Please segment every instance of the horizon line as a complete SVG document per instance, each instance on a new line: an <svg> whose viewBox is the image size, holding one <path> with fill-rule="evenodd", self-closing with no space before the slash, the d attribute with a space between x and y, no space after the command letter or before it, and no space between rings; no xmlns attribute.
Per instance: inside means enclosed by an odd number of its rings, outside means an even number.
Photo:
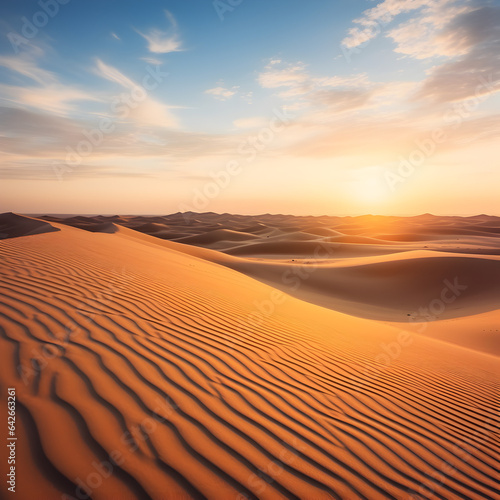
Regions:
<svg viewBox="0 0 500 500"><path fill-rule="evenodd" d="M37 213L29 212L1 212L4 213L15 213L30 217L37 217L50 216L63 218L76 216L91 217L111 217L115 216L126 217L167 217L173 215L193 214L198 216L207 214L220 216L225 215L251 217L274 216L299 217L362 217L366 216L381 217L418 217L423 215L438 217L477 217L481 216L492 217L500 217L500 215L483 213L457 214L438 214L429 212L408 214L377 214L373 213L347 214L338 214L334 215L328 214L324 214L316 215L310 214L270 213L247 214L226 212L215 212L211 211L205 212L192 212L194 211L180 212L178 211L166 214L150 213L128 213L130 214L110 213L106 214L100 213L55 213L43 212Z"/></svg>

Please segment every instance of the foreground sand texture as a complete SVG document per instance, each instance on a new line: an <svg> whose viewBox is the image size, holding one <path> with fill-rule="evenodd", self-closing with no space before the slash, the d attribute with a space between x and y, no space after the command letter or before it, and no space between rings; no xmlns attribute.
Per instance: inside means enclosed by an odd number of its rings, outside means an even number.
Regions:
<svg viewBox="0 0 500 500"><path fill-rule="evenodd" d="M178 214L164 218L109 217L35 220L7 213L0 218L1 289L0 312L0 377L3 397L11 385L17 390L18 480L16 498L175 499L363 499L498 499L499 432L498 313L500 266L499 219L482 216L476 219L434 220L431 215L419 220L301 220L205 215L199 220ZM422 317L435 299L430 316ZM9 497L3 481L2 496Z"/></svg>

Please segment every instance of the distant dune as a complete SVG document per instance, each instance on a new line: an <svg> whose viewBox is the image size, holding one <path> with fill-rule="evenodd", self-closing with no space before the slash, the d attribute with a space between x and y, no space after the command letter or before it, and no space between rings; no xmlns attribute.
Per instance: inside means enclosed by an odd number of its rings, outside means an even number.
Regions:
<svg viewBox="0 0 500 500"><path fill-rule="evenodd" d="M58 231L59 230L47 222L32 218L22 216L12 213L0 214L0 239L12 238L33 235L48 232Z"/></svg>
<svg viewBox="0 0 500 500"><path fill-rule="evenodd" d="M152 217L120 216L106 217L34 218L10 214L1 214L0 269L0 379L3 387L16 387L17 414L18 498L25 499L286 499L499 499L498 474L500 437L498 433L500 250L499 218L484 215L473 218L436 217L429 214L413 218L252 216L207 213ZM5 481L1 484L2 498L9 498ZM412 241L408 234L427 236Z"/></svg>
<svg viewBox="0 0 500 500"><path fill-rule="evenodd" d="M163 239L168 247L238 271L304 301L354 316L392 323L433 324L434 337L470 347L475 344L474 338L479 337L478 350L500 354L500 342L482 341L489 328L470 328L455 337L441 324L450 319L473 317L489 312L495 316L500 295L500 232L500 218L483 214L471 217L437 216L430 214L404 218L367 215L356 217L299 217L280 215L245 216L229 214L177 214L154 217L75 217L49 220L89 229L120 219L119 225L150 236L157 245ZM435 304L437 314L423 312L446 287L445 282L453 284L455 280L468 291L459 295L443 311Z"/></svg>

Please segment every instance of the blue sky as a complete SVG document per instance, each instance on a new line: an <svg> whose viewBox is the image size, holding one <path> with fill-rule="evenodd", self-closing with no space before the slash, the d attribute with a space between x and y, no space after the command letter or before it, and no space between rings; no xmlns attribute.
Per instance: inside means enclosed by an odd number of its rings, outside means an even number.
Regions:
<svg viewBox="0 0 500 500"><path fill-rule="evenodd" d="M149 63L143 59L149 57L159 60L169 76L154 95L188 110L179 112L184 126L199 129L221 130L230 126L234 117L248 108L249 101L235 101L224 107L204 94L205 90L219 86L240 88L239 93L259 92L252 102L253 109L265 111L270 107L270 94L255 86L255 82L266 61L272 58L280 58L287 61L306 61L309 67L323 73L348 74L353 70L344 58L334 59L342 53L340 43L350 22L365 6L367 2L344 2L318 1L314 9L304 1L268 2L264 0L244 1L235 7L223 2L214 5L212 1L198 0L170 2L158 1L147 2L147 9L141 1L85 1L71 0L65 5L59 5L59 13L50 19L33 41L51 46L43 66L57 73L62 81L97 91L112 87L91 72L97 58L115 66L132 79L140 79ZM22 16L33 22L33 15L42 10L37 1L21 1L8 3L8 11L2 18L11 31L21 34L26 23ZM181 42L180 52L152 53L148 50L148 43L137 31L145 33L155 28L166 33L176 31ZM1 37L1 53L12 53L12 44L7 37ZM165 13L166 9L174 17L178 27L175 31ZM15 75L3 73L2 80L8 82ZM203 113L190 111L189 108L203 109ZM364 63L355 61L354 67Z"/></svg>
<svg viewBox="0 0 500 500"><path fill-rule="evenodd" d="M24 212L82 213L166 213L184 209L243 212L342 213L499 212L491 180L498 181L498 152L495 140L499 114L499 4L495 1L442 0L354 1L245 0L121 1L5 1L0 8L0 180L9 188L0 209ZM230 161L238 163L237 173L224 174ZM446 138L437 142L435 130L446 129ZM477 184L477 170L490 182ZM453 192L442 191L443 183L453 187ZM464 209L463 197L474 198Z"/></svg>

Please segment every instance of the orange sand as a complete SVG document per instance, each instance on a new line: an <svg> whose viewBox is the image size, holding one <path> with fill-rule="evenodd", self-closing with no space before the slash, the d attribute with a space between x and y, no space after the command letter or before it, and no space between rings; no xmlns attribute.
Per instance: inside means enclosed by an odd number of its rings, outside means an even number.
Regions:
<svg viewBox="0 0 500 500"><path fill-rule="evenodd" d="M281 216L248 217L216 214L158 217L77 217L64 221L49 217L44 220L5 214L0 217L1 288L0 311L0 379L4 401L7 387L17 388L17 495L11 498L176 499L273 499L500 498L495 472L499 464L498 401L498 322L500 222L493 217L461 218L297 218ZM431 307L440 314L422 319L418 309ZM455 281L466 289L442 291ZM10 498L3 480L1 497ZM6 417L0 434L5 444ZM295 279L295 289L282 275Z"/></svg>

